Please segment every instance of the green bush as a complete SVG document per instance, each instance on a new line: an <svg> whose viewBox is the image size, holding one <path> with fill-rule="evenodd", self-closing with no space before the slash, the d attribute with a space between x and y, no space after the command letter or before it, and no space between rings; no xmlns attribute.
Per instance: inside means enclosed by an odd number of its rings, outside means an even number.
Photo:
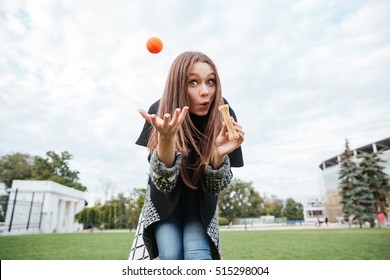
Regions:
<svg viewBox="0 0 390 280"><path fill-rule="evenodd" d="M228 219L223 217L219 217L219 225L224 226L224 225L228 225L229 223Z"/></svg>

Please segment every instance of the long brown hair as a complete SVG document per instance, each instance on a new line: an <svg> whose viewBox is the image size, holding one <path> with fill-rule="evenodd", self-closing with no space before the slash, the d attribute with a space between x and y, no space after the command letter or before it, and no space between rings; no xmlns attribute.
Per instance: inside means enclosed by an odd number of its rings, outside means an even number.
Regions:
<svg viewBox="0 0 390 280"><path fill-rule="evenodd" d="M188 113L176 137L176 148L183 156L180 173L183 180L186 185L192 188L197 188L202 185L205 165L211 161L213 146L222 126L222 122L221 115L218 110L218 106L223 104L222 92L220 79L215 65L211 59L206 55L200 52L184 52L175 59L170 69L163 94L158 109L157 116L161 117L166 113L173 115L176 108L182 108L189 105L188 88L190 71L195 63L199 62L208 63L213 70L215 77L215 95L210 107L206 120L204 131L200 131L196 128ZM148 147L151 153L157 146L157 136L158 132L153 128L151 135L148 142ZM190 153L195 156L190 158Z"/></svg>

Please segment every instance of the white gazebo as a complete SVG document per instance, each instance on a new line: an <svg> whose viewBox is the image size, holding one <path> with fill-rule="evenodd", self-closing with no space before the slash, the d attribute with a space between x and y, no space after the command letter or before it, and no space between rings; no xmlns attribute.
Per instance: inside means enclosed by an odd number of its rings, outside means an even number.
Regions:
<svg viewBox="0 0 390 280"><path fill-rule="evenodd" d="M74 221L74 216L85 207L85 193L81 191L50 181L20 180L14 180L10 192L3 234L51 233L56 233L73 232L82 230L82 225Z"/></svg>

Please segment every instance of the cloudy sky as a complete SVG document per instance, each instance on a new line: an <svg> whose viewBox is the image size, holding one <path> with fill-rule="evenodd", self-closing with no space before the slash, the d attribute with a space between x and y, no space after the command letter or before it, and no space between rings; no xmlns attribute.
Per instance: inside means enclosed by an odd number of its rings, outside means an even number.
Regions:
<svg viewBox="0 0 390 280"><path fill-rule="evenodd" d="M147 179L147 150L134 144L144 123L137 111L138 107L146 109L161 96L170 65L176 56L187 50L202 51L211 57L217 65L222 80L223 94L235 111L246 132L246 139L243 145L245 167L233 170L235 177L252 183L261 194L274 195L283 199L290 197L301 201L308 196L318 196L320 192L320 163L342 151L346 137L354 148L390 137L390 1L274 0L183 1L177 0L154 1L140 0L39 0L31 1L1 0L0 11L0 155L19 152L42 156L49 150L57 152L68 151L74 156L70 166L80 172L80 180L92 193L101 191L102 182L111 182L117 190L126 193L135 187L145 187ZM147 51L145 45L148 37L159 36L164 42L164 50L155 56Z"/></svg>

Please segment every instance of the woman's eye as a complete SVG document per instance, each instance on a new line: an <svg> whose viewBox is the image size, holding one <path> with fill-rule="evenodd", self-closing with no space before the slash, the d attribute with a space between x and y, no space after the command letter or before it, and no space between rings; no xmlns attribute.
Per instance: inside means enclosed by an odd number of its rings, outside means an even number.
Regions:
<svg viewBox="0 0 390 280"><path fill-rule="evenodd" d="M211 79L206 82L210 85L214 85L215 84L215 80L213 79Z"/></svg>
<svg viewBox="0 0 390 280"><path fill-rule="evenodd" d="M195 80L190 80L189 84L193 86L197 85L197 81Z"/></svg>

